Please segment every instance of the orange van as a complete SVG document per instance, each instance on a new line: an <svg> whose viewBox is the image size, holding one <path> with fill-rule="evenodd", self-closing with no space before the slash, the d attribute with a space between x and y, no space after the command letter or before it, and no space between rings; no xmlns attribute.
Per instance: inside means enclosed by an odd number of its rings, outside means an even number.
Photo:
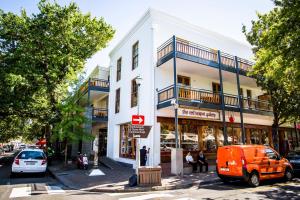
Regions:
<svg viewBox="0 0 300 200"><path fill-rule="evenodd" d="M291 180L293 177L293 169L291 165L287 159L281 157L275 150L270 147L261 145L233 145L227 146L219 147L217 153L217 163L216 167L218 176L225 182L234 179L240 179L246 181L250 185L255 187L259 185L260 181L263 180L277 178L284 178L287 180Z"/></svg>

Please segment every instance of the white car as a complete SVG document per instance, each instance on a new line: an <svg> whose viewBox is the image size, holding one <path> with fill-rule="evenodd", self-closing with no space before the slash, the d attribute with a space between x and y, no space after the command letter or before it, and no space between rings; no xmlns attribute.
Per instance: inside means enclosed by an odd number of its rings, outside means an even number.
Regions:
<svg viewBox="0 0 300 200"><path fill-rule="evenodd" d="M45 173L47 168L47 158L43 150L39 149L24 149L16 156L12 165L11 175L15 175L17 173Z"/></svg>

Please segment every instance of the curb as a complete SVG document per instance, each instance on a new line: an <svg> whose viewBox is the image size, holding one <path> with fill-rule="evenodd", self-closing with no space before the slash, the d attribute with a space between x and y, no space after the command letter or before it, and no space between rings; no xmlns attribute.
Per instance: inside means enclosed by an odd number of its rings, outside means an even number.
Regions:
<svg viewBox="0 0 300 200"><path fill-rule="evenodd" d="M63 185L68 188L74 190L78 190L87 192L116 193L120 193L139 192L144 192L157 191L172 190L189 188L193 186L201 186L220 182L221 180L217 178L213 179L214 180L202 181L198 182L200 181L191 182L183 184L175 185L155 186L150 187L146 187L118 188L113 189L103 188L98 188L82 189L74 187L68 185L63 181L61 177L57 176L56 173L54 173L48 168L49 173Z"/></svg>

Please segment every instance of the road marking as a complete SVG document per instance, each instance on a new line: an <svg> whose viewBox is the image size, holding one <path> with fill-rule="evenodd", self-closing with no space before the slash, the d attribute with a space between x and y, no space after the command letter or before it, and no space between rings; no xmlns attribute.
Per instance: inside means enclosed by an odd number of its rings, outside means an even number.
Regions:
<svg viewBox="0 0 300 200"><path fill-rule="evenodd" d="M31 196L31 187L21 187L19 188L13 188L11 193L9 197L10 198L22 197L26 197Z"/></svg>
<svg viewBox="0 0 300 200"><path fill-rule="evenodd" d="M138 196L123 198L119 198L119 200L145 200L155 198L169 197L173 197L175 195L167 194L148 194L146 195Z"/></svg>
<svg viewBox="0 0 300 200"><path fill-rule="evenodd" d="M195 199L187 197L183 198L175 199L177 200L195 200Z"/></svg>
<svg viewBox="0 0 300 200"><path fill-rule="evenodd" d="M66 192L59 186L46 186L46 191L47 189L48 194L52 195L55 194L61 194Z"/></svg>

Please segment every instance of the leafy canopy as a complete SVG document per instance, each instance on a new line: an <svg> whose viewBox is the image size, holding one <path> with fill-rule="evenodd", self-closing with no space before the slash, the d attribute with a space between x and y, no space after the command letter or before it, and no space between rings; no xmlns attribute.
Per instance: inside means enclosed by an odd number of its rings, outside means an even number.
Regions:
<svg viewBox="0 0 300 200"><path fill-rule="evenodd" d="M69 87L83 70L85 61L102 48L111 40L115 32L111 26L105 22L103 18L94 18L89 13L83 14L75 3L71 3L65 6L60 6L57 2L52 3L46 0L41 0L38 5L39 12L35 14L29 15L23 9L20 15L0 10L0 117L0 135L4 135L5 129L9 132L14 132L9 123L12 119L21 122L16 124L18 128L16 135L26 132L23 125L30 126L35 125L40 126L52 124L61 120L60 103L66 98ZM33 123L27 123L31 120Z"/></svg>
<svg viewBox="0 0 300 200"><path fill-rule="evenodd" d="M256 76L258 85L268 92L271 96L276 123L281 119L282 123L290 119L295 120L299 119L300 107L300 0L274 0L275 8L266 14L257 14L258 20L252 22L251 30L248 33L245 26L243 26L243 30L248 40L253 47L256 63L252 69L251 74Z"/></svg>

